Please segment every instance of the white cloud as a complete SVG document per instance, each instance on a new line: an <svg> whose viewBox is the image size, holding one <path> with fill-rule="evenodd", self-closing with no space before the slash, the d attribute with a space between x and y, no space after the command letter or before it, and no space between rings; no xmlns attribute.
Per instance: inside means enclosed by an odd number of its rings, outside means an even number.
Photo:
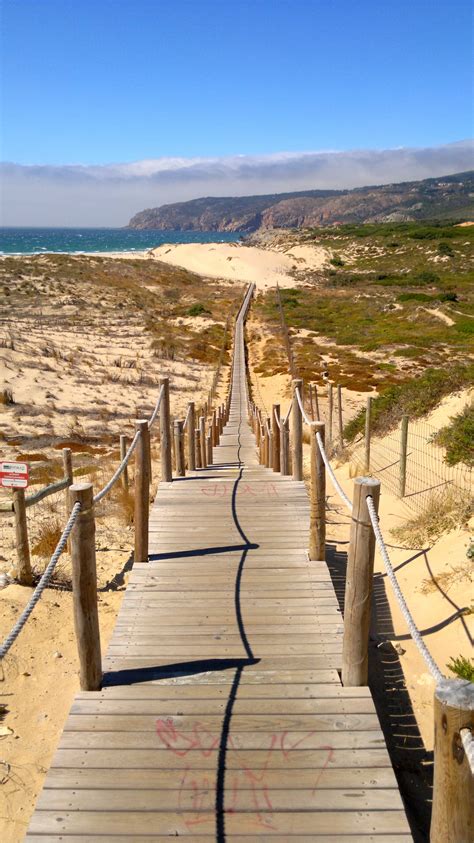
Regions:
<svg viewBox="0 0 474 843"><path fill-rule="evenodd" d="M473 143L469 140L437 147L293 153L284 152L259 156L241 155L219 158L161 158L105 165L27 166L10 163L0 164L0 175L2 187L2 225L17 226L124 226L134 213L149 207L206 196L222 196L273 193L305 189L344 188L428 178L467 170L473 167Z"/></svg>

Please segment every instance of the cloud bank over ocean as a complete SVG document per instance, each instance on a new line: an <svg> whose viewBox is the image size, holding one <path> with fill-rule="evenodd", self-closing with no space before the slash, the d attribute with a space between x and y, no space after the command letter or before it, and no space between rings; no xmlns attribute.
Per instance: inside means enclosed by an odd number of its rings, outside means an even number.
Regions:
<svg viewBox="0 0 474 843"><path fill-rule="evenodd" d="M0 225L16 226L124 226L133 214L143 209L204 196L232 196L315 189L337 189L429 178L472 169L474 162L474 143L466 140L436 147L378 150L328 151L297 153L278 153L259 156L244 155L218 158L160 158L120 164L88 165L21 165L7 162L0 165L1 197Z"/></svg>

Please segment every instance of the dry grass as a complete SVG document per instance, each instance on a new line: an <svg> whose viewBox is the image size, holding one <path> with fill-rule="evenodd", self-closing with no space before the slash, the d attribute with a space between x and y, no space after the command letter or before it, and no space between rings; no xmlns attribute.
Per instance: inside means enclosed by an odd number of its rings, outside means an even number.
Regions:
<svg viewBox="0 0 474 843"><path fill-rule="evenodd" d="M449 486L443 492L433 495L423 510L417 516L391 531L394 538L403 545L407 547L418 547L432 544L445 533L466 524L472 514L472 503L470 495L465 491Z"/></svg>
<svg viewBox="0 0 474 843"><path fill-rule="evenodd" d="M53 553L58 543L62 533L63 525L59 518L57 517L44 522L40 525L35 543L31 546L31 554L43 558L49 558Z"/></svg>
<svg viewBox="0 0 474 843"><path fill-rule="evenodd" d="M125 490L122 486L116 486L115 498L119 508L121 522L125 524L125 526L132 526L134 522L134 510L135 500L133 492L129 490Z"/></svg>
<svg viewBox="0 0 474 843"><path fill-rule="evenodd" d="M446 593L454 586L460 584L466 584L466 586L472 586L474 579L474 574L471 561L467 561L458 565L451 565L449 570L442 573L432 578L423 579L420 590L423 594L427 594L437 590L437 588L441 588Z"/></svg>
<svg viewBox="0 0 474 843"><path fill-rule="evenodd" d="M5 387L4 389L0 391L0 405L4 405L7 406L12 405L15 403L12 390Z"/></svg>

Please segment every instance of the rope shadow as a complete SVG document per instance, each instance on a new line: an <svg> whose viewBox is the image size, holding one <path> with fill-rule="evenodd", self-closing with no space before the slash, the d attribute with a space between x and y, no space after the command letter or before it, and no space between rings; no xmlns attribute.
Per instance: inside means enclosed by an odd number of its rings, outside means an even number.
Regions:
<svg viewBox="0 0 474 843"><path fill-rule="evenodd" d="M104 672L102 687L111 687L144 683L166 679L188 677L210 672L232 670L242 670L244 667L257 664L259 659L238 658L231 659L207 658L161 666L157 665Z"/></svg>
<svg viewBox="0 0 474 843"><path fill-rule="evenodd" d="M374 574L371 630L369 644L369 686L405 807L415 843L428 843L431 812L433 753L426 750L415 716L398 653L391 641L396 639L391 612L385 588L385 580L382 574ZM327 545L327 563L340 608L343 615L347 560L347 554L338 550L333 546Z"/></svg>

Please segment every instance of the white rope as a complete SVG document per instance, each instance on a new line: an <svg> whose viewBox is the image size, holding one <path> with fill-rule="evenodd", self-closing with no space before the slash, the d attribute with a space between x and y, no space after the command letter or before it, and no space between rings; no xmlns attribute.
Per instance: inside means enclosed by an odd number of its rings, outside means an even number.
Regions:
<svg viewBox="0 0 474 843"><path fill-rule="evenodd" d="M302 398L298 387L295 390L295 394L305 423L309 425L313 423L312 420L307 415L304 408Z"/></svg>
<svg viewBox="0 0 474 843"><path fill-rule="evenodd" d="M124 471L134 451L140 436L140 431L137 430L128 450L125 455L114 474L101 491L94 495L93 500L94 504L100 502L107 494Z"/></svg>
<svg viewBox="0 0 474 843"><path fill-rule="evenodd" d="M339 483L335 475L324 448L324 446L321 435L317 430L316 437L320 452L334 488L346 505L350 512L352 512L352 502L346 494Z"/></svg>
<svg viewBox="0 0 474 843"><path fill-rule="evenodd" d="M281 430L281 424L280 419L277 413L276 408L274 408L274 415L275 421L279 429Z"/></svg>
<svg viewBox="0 0 474 843"><path fill-rule="evenodd" d="M287 413L283 420L283 424L286 425L291 414L293 407L293 403L291 402Z"/></svg>
<svg viewBox="0 0 474 843"><path fill-rule="evenodd" d="M377 543L386 569L387 575L390 580L411 635L426 663L434 679L438 683L444 678L423 640L407 605L401 590L388 554L380 528L372 497L367 495L366 501L369 514Z"/></svg>
<svg viewBox="0 0 474 843"><path fill-rule="evenodd" d="M159 394L156 405L150 418L148 424L149 430L154 423L159 412L164 390L164 385L162 385Z"/></svg>
<svg viewBox="0 0 474 843"><path fill-rule="evenodd" d="M474 741L471 729L468 727L460 729L460 734L463 746L470 768L472 776L474 774Z"/></svg>
<svg viewBox="0 0 474 843"><path fill-rule="evenodd" d="M3 642L0 648L0 660L4 657L18 636L31 614L48 584L52 575L58 560L66 545L67 541L76 521L81 508L80 502L76 502L72 509L67 523L59 540L51 559L29 601L22 613L9 634Z"/></svg>

